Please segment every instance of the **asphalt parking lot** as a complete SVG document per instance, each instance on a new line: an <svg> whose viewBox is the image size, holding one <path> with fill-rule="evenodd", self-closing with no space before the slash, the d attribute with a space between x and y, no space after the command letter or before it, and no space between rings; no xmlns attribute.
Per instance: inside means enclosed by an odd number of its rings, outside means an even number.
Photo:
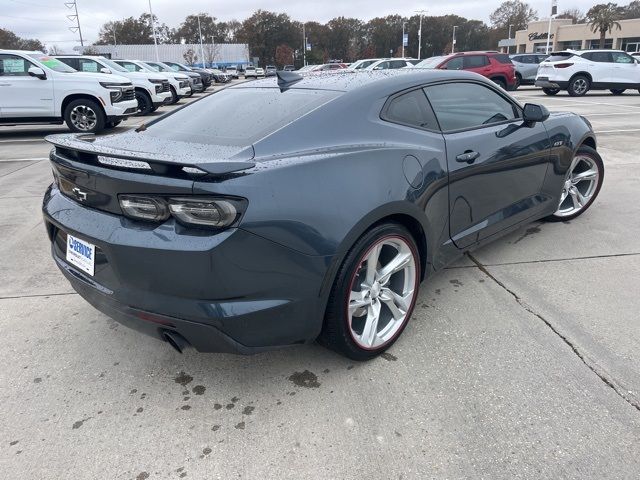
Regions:
<svg viewBox="0 0 640 480"><path fill-rule="evenodd" d="M606 167L605 181L597 202L581 218L565 223L535 223L482 249L423 284L415 313L402 338L382 357L368 363L354 363L314 345L246 357L176 352L167 345L131 331L102 315L75 294L52 262L40 212L42 195L51 178L45 134L66 130L62 127L0 127L0 325L3 336L0 376L0 469L7 478L67 479L242 478L254 479L573 478L638 478L640 474L640 205L637 199L640 189L640 95L636 92L618 97L598 92L580 98L544 96L538 89L524 87L513 94L522 102L544 103L551 111L571 110L592 121ZM132 119L116 130L130 128L141 120Z"/></svg>

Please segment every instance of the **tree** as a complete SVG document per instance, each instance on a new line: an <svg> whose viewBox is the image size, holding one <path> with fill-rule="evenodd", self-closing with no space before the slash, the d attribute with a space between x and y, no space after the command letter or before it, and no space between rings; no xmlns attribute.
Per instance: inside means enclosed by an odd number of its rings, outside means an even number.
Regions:
<svg viewBox="0 0 640 480"><path fill-rule="evenodd" d="M584 15L582 11L576 8L572 8L574 9L569 9L565 10L555 18L562 19L571 19L573 24L584 23Z"/></svg>
<svg viewBox="0 0 640 480"><path fill-rule="evenodd" d="M215 63L218 56L220 52L220 47L218 43L214 43L210 44L206 43L208 44L203 44L203 50L205 67L208 65L212 65Z"/></svg>
<svg viewBox="0 0 640 480"><path fill-rule="evenodd" d="M293 64L293 60L294 52L292 48L285 44L277 46L275 56L276 61L276 65L284 66L286 65Z"/></svg>
<svg viewBox="0 0 640 480"><path fill-rule="evenodd" d="M0 28L0 49L10 49L31 50L45 52L45 47L38 39L25 39L18 36L10 30Z"/></svg>
<svg viewBox="0 0 640 480"><path fill-rule="evenodd" d="M586 15L591 31L600 34L600 39L599 48L603 49L605 45L606 34L612 32L614 27L621 29L621 24L617 21L621 15L621 11L617 4L611 3L601 4L596 5L589 10Z"/></svg>
<svg viewBox="0 0 640 480"><path fill-rule="evenodd" d="M192 66L195 64L198 59L198 57L194 50L190 48L183 53L183 57L188 66Z"/></svg>
<svg viewBox="0 0 640 480"><path fill-rule="evenodd" d="M250 50L251 57L259 57L262 64L271 64L275 63L275 54L277 46L282 44L293 45L300 39L301 25L297 22L292 22L289 16L285 14L279 14L263 10L257 10L252 16L243 21L240 29L236 32L237 40L243 43L248 43Z"/></svg>
<svg viewBox="0 0 640 480"><path fill-rule="evenodd" d="M140 44L154 44L150 13L144 13L137 19L133 17L129 17L119 21L111 21L103 24L100 30L98 40L94 43L97 45L127 44L131 45ZM154 20L156 24L156 35L159 43L167 43L170 39L170 29L164 24L158 24L156 16L154 14Z"/></svg>
<svg viewBox="0 0 640 480"><path fill-rule="evenodd" d="M203 43L212 43L225 41L227 36L227 26L224 22L216 23L216 18L206 13L188 15L178 28L172 31L170 36L172 41L176 43L183 43L196 44L200 43L200 31L202 34ZM200 21L200 25L198 25L198 18Z"/></svg>
<svg viewBox="0 0 640 480"><path fill-rule="evenodd" d="M626 7L622 7L622 12L621 19L629 19L640 18L640 0L634 0L629 3Z"/></svg>
<svg viewBox="0 0 640 480"><path fill-rule="evenodd" d="M500 5L490 16L490 20L493 26L497 28L508 30L510 24L514 30L521 30L526 29L527 24L533 20L537 20L538 16L536 11L530 7L530 5L520 0L507 0Z"/></svg>

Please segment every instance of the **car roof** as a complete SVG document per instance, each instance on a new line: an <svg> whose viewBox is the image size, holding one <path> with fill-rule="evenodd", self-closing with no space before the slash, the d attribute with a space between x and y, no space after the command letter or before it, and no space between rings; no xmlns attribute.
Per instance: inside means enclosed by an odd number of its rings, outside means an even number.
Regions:
<svg viewBox="0 0 640 480"><path fill-rule="evenodd" d="M0 49L0 53L7 54L43 54L43 52L39 51L20 50L12 49Z"/></svg>
<svg viewBox="0 0 640 480"><path fill-rule="evenodd" d="M474 80L486 83L492 83L483 77L472 72L462 71L419 69L391 69L375 71L367 70L353 72L344 68L344 71L300 73L302 79L292 84L289 88L294 89L317 90L326 90L348 92L367 87L369 94L387 95L416 85L429 83L435 81L458 80ZM270 78L239 84L228 88L232 89L249 88L278 88L277 77Z"/></svg>

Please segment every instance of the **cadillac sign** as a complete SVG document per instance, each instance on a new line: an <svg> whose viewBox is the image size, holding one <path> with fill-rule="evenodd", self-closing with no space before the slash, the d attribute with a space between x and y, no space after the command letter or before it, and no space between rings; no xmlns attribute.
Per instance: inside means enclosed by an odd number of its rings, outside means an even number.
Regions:
<svg viewBox="0 0 640 480"><path fill-rule="evenodd" d="M528 39L529 37L529 41L542 40L546 40L548 37L548 33L541 33L536 32L529 34ZM552 39L554 38L554 34L551 34L549 38Z"/></svg>

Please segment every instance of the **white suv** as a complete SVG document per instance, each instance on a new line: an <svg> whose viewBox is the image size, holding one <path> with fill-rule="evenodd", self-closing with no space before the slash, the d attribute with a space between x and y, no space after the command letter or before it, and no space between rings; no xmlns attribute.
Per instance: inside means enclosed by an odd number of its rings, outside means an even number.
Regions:
<svg viewBox="0 0 640 480"><path fill-rule="evenodd" d="M38 52L31 52L15 50L0 50L0 123L5 125L50 123L60 124L64 121L73 132L95 133L107 128L113 128L129 115L137 113L137 103L133 86L130 80L124 77L100 73L82 74L56 59Z"/></svg>
<svg viewBox="0 0 640 480"><path fill-rule="evenodd" d="M609 50L596 50L576 51L569 50L562 52L552 53L550 57L539 65L534 86L541 87L546 95L555 95L561 90L567 90L570 96L582 96L590 90L609 90L615 95L620 95L627 89L640 89L640 65L637 59L623 51Z"/></svg>
<svg viewBox="0 0 640 480"><path fill-rule="evenodd" d="M170 73L158 72L143 62L136 60L114 60L114 62L131 72L143 72L152 73L168 79L170 84L171 99L168 104L174 104L178 102L180 98L190 95L191 91L189 77L181 73L175 72Z"/></svg>
<svg viewBox="0 0 640 480"><path fill-rule="evenodd" d="M92 56L74 55L64 56L58 55L54 57L80 72L89 72L94 73L99 72L107 74L116 74L130 79L135 89L135 93L138 104L138 113L141 115L147 115L162 105L169 102L172 98L168 78L147 72L131 72L114 62L106 58L99 56Z"/></svg>

